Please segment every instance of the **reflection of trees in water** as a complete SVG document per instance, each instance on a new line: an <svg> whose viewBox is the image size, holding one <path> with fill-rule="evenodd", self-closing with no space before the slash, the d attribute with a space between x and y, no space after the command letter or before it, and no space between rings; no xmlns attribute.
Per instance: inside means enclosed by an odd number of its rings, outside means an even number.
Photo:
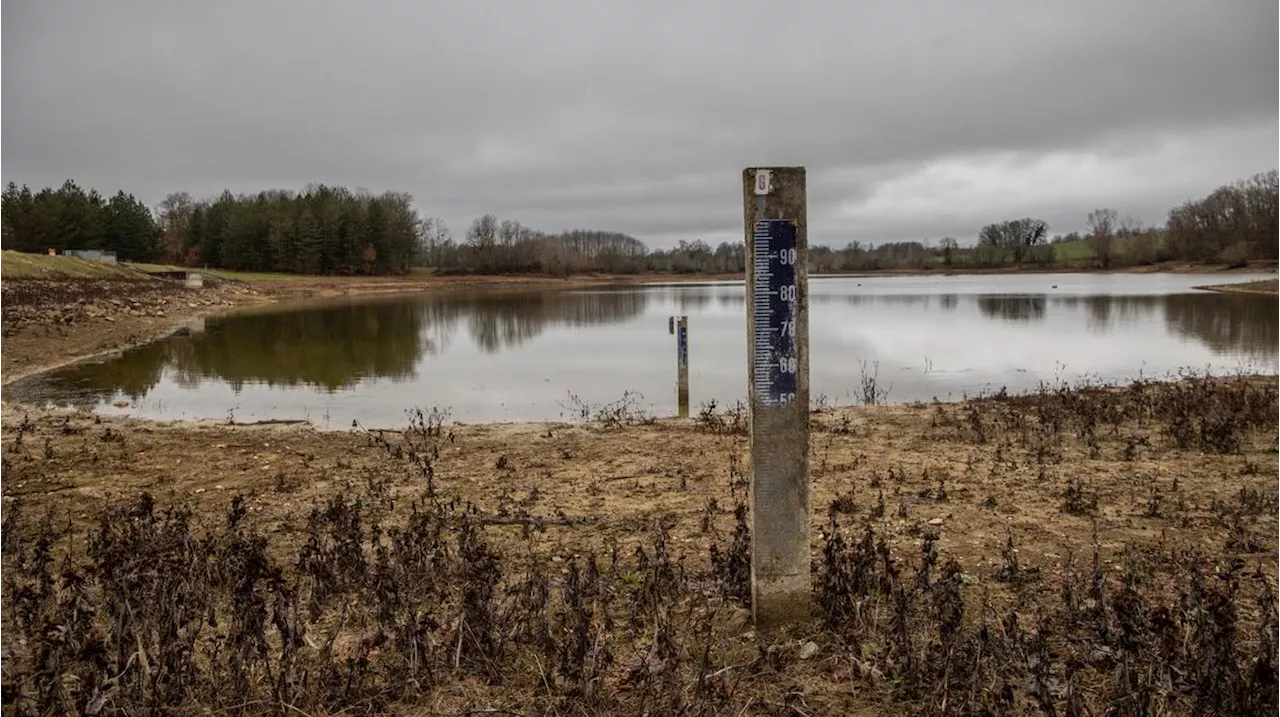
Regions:
<svg viewBox="0 0 1280 717"><path fill-rule="evenodd" d="M123 351L116 357L98 362L76 364L13 386L14 395L90 408L121 394L136 402L157 386L167 367L181 385L195 386L208 376L224 380L237 390L249 382L291 386L305 384L338 391L363 378L408 378L422 355L440 352L464 320L471 339L484 351L492 353L528 341L552 324L583 326L623 322L641 315L653 293L628 290L427 297L412 301L392 300L316 308L300 311L242 315L209 322L204 334L184 335ZM1280 327L1275 299L1203 293L1166 296L1102 296L1080 297L938 295L936 304L926 295L828 295L811 297L817 303L954 309L962 302L975 302L983 316L1020 323L1045 320L1047 305L1085 310L1091 327L1109 332L1122 322L1152 320L1160 310L1171 332L1205 342L1214 352L1242 354L1256 360L1275 360ZM713 301L723 306L744 306L746 297L708 290L691 292L690 306L703 306Z"/></svg>
<svg viewBox="0 0 1280 717"><path fill-rule="evenodd" d="M422 349L419 339L424 317L409 303L378 302L332 306L297 312L286 312L232 317L207 327L204 337L186 347L180 344L174 347L173 358L179 381L197 383L202 377L217 376L239 391L246 382L262 382L272 386L312 385L332 390L346 388L365 376L401 379L411 376Z"/></svg>
<svg viewBox="0 0 1280 717"><path fill-rule="evenodd" d="M1043 296L1003 296L983 295L976 298L979 311L985 316L1010 321L1028 323L1034 321L1043 321L1045 317L1047 299Z"/></svg>
<svg viewBox="0 0 1280 717"><path fill-rule="evenodd" d="M642 291L595 291L591 292L547 292L448 298L428 302L425 306L432 323L454 323L465 315L471 337L478 347L489 353L516 346L539 335L550 325L582 326L617 323L631 319L643 313L649 297Z"/></svg>
<svg viewBox="0 0 1280 717"><path fill-rule="evenodd" d="M810 305L825 305L835 303L841 303L853 306L880 305L928 309L932 307L935 297L943 301L943 308L954 308L954 296L952 296L953 303L949 306L945 304L946 296L938 297L931 295L878 295L856 294L810 294L809 299ZM722 296L717 299L722 304L732 306L745 306L745 296L741 295L734 296Z"/></svg>
<svg viewBox="0 0 1280 717"><path fill-rule="evenodd" d="M1087 311L1090 328L1099 331L1113 331L1120 324L1151 320L1162 310L1166 326L1175 333L1202 341L1217 353L1237 353L1256 359L1274 359L1277 355L1277 343L1280 338L1280 321L1275 300L1267 297L1248 297L1205 293L1199 294L1064 297L1052 299L1053 307L1082 308ZM978 306L984 315L1022 322L1043 320L1046 312L1045 297L978 297Z"/></svg>
<svg viewBox="0 0 1280 717"><path fill-rule="evenodd" d="M333 390L349 387L362 377L402 378L410 376L421 351L418 341L423 316L412 304L354 304L301 311L239 315L208 323L205 333L197 335L183 334L121 352L121 356L103 362L73 365L44 377L42 390L61 396L77 396L80 402L100 402L121 393L137 401L158 384L165 368L172 368L177 384L193 388L210 376L226 381L237 393L249 381L288 386L311 385Z"/></svg>
<svg viewBox="0 0 1280 717"><path fill-rule="evenodd" d="M210 376L225 381L237 392L250 381L283 386L312 385L332 391L350 387L363 378L408 379L421 356L441 351L464 318L472 339L485 351L492 352L524 342L554 323L576 326L620 322L642 314L648 296L638 291L601 291L434 297L415 301L389 300L338 305L295 311L239 315L208 323L204 334L184 334L124 351L117 357L101 362L72 365L42 377L31 388L32 394L89 408L120 393L136 401L158 385L165 368L171 368L178 385L193 387Z"/></svg>
<svg viewBox="0 0 1280 717"><path fill-rule="evenodd" d="M935 297L931 295L886 295L882 296L851 294L841 297L831 297L831 300L840 299L845 303L854 306L873 305L877 304L900 307L915 308L927 310L931 307Z"/></svg>
<svg viewBox="0 0 1280 717"><path fill-rule="evenodd" d="M1277 303L1274 298L1205 293L1162 297L1165 309L1165 322L1168 327L1179 334L1201 340L1217 353L1242 353L1253 359L1275 360L1278 352L1277 344L1280 339L1280 317L1277 312Z"/></svg>
<svg viewBox="0 0 1280 717"><path fill-rule="evenodd" d="M21 382L15 387L19 395L24 397L29 386L32 393L31 398L50 401L59 405L84 410L91 410L101 403L120 394L132 401L138 401L158 384L164 368L169 363L169 352L165 347L166 341L131 348L99 361L75 363L46 375Z"/></svg>
<svg viewBox="0 0 1280 717"><path fill-rule="evenodd" d="M712 294L709 290L703 289L696 289L676 292L673 298L680 312L683 313L692 309L696 310L701 309L709 305L713 300Z"/></svg>
<svg viewBox="0 0 1280 717"><path fill-rule="evenodd" d="M1052 306L1087 311L1089 328L1094 331L1104 333L1112 330L1120 324L1152 319L1166 297L1155 295L1138 295L1134 296L1075 296L1056 298L1052 300Z"/></svg>

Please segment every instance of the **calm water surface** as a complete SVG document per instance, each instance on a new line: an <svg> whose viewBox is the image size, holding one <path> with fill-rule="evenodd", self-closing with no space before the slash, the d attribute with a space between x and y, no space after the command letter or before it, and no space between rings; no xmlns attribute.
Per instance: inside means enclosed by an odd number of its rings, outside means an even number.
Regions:
<svg viewBox="0 0 1280 717"><path fill-rule="evenodd" d="M667 328L668 315L689 315L691 400L694 410L707 399L729 404L746 396L745 297L741 282L574 291L424 296L325 305L214 318L168 339L17 382L6 389L9 400L81 406L102 412L160 418L306 419L325 427L402 425L410 408L438 406L460 421L545 420L572 417L570 394L591 405L618 400L626 390L640 393L640 407L662 415L675 414L675 343ZM1053 275L944 277L823 278L810 281L811 393L838 404L858 401L861 372L876 372L891 402L954 398L1007 386L1012 391L1034 389L1041 381L1162 377L1182 369L1277 373L1278 318L1275 297L1234 296L1192 290L1193 286L1224 282L1222 275ZM1230 276L1234 282L1272 277Z"/></svg>

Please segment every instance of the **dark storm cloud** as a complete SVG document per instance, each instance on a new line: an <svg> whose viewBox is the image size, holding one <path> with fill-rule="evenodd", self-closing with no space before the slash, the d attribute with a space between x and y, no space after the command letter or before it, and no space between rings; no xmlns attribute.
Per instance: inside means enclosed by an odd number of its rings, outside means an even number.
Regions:
<svg viewBox="0 0 1280 717"><path fill-rule="evenodd" d="M739 177L743 166L798 163L809 167L811 223L817 240L970 237L987 221L1036 213L1063 230L1078 227L1085 211L1102 204L1158 222L1170 206L1227 181L1276 166L1277 147L1276 4L1259 2L831 2L827 3L375 2L70 3L45 0L6 4L3 29L3 167L5 179L44 186L71 177L106 191L125 187L153 203L175 189L200 195L320 182L413 192L423 212L444 217L459 235L474 216L488 211L548 230L585 226L627 231L657 246L685 238L733 239L740 234Z"/></svg>

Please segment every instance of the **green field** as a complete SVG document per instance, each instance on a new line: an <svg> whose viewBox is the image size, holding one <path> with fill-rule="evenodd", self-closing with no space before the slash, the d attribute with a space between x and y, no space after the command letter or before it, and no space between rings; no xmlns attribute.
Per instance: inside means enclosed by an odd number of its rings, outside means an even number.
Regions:
<svg viewBox="0 0 1280 717"><path fill-rule="evenodd" d="M1054 251L1054 262L1064 264L1071 264L1092 263L1097 255L1093 248L1084 240L1077 240L1063 242L1053 245Z"/></svg>

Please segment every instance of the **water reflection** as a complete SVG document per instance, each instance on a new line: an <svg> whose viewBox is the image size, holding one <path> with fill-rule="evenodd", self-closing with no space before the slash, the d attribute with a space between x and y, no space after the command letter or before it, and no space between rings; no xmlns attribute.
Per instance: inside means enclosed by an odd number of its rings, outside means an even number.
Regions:
<svg viewBox="0 0 1280 717"><path fill-rule="evenodd" d="M691 291L678 292L672 297L681 312L687 312L700 310L707 306L714 300L711 291L701 290L689 290Z"/></svg>
<svg viewBox="0 0 1280 717"><path fill-rule="evenodd" d="M434 323L453 327L465 316L471 340L486 353L494 353L517 346L538 336L549 327L559 325L580 327L593 325L619 323L636 317L643 313L649 297L646 292L603 290L587 292L545 292L445 298L425 302Z"/></svg>
<svg viewBox="0 0 1280 717"><path fill-rule="evenodd" d="M465 325L471 341L486 354L520 346L553 325L582 326L623 322L643 313L649 296L643 292L600 291L596 292L549 292L379 300L294 310L235 315L207 323L202 333L181 330L167 339L122 351L101 361L74 364L31 381L31 389L39 398L86 408L120 395L136 401L157 386L167 370L177 385L190 389L209 379L222 380L238 395L247 383L279 387L312 386L333 393L351 388L365 378L409 382L422 359L447 350L459 325ZM13 390L22 395L26 382L19 382Z"/></svg>
<svg viewBox="0 0 1280 717"><path fill-rule="evenodd" d="M1178 295L1166 297L1165 310L1166 325L1177 333L1203 341L1218 353L1242 353L1253 359L1274 360L1277 356L1280 339L1280 317L1276 300L1263 297L1237 297L1215 294L1208 298L1191 295Z"/></svg>
<svg viewBox="0 0 1280 717"><path fill-rule="evenodd" d="M979 296L977 300L978 309L985 316L1012 322L1034 322L1043 321L1045 317L1047 299L1042 296Z"/></svg>
<svg viewBox="0 0 1280 717"><path fill-rule="evenodd" d="M1105 295L1083 296L948 294L927 295L811 294L811 305L822 306L838 302L863 309L890 308L954 311L972 305L984 318L1017 324L1039 324L1057 315L1083 311L1087 316L1090 329L1099 333L1113 333L1125 326L1162 316L1168 328L1179 335L1202 341L1217 354L1234 353L1261 360L1276 359L1280 340L1280 321L1275 298L1202 292L1165 295ZM745 295L739 294L716 296L719 306L741 310L745 305Z"/></svg>
<svg viewBox="0 0 1280 717"><path fill-rule="evenodd" d="M120 411L163 418L200 417L297 418L333 409L334 425L348 425L353 418L391 426L409 405L448 405L459 420L538 420L558 417L566 391L596 404L616 400L624 390L640 391L660 414L674 397L674 346L666 332L668 314L690 315L691 401L732 401L743 397L745 295L741 284L473 294L458 293L393 298L237 315L207 322L206 327L91 363L82 363L11 385L5 390L10 399L45 401L111 411L110 403L122 399L132 404ZM1276 300L1180 290L1166 279L1055 279L1064 289L1050 292L1043 281L1007 277L945 280L821 281L810 286L811 365L817 393L841 396L858 382L860 360L879 362L881 375L892 380L894 401L926 400L1006 383L1030 386L1056 374L1058 362L1117 378L1244 360L1275 365L1280 337Z"/></svg>

